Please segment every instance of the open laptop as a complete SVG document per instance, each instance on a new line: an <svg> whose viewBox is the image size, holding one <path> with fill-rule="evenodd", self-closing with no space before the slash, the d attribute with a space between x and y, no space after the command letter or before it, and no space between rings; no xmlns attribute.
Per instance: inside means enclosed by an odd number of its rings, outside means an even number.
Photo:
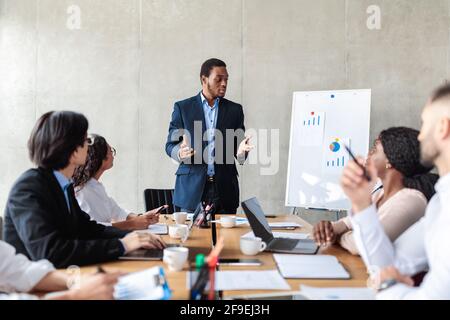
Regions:
<svg viewBox="0 0 450 320"><path fill-rule="evenodd" d="M139 249L126 254L126 255L119 257L119 260L136 260L151 261L155 261L162 260L163 258L163 249ZM167 247L176 247L181 245L175 244L167 244Z"/></svg>
<svg viewBox="0 0 450 320"><path fill-rule="evenodd" d="M256 198L251 198L241 203L243 209L255 236L260 237L267 245L266 251L284 253L307 254L314 254L318 251L318 247L312 239L299 239L277 238L274 237L264 213L259 203Z"/></svg>

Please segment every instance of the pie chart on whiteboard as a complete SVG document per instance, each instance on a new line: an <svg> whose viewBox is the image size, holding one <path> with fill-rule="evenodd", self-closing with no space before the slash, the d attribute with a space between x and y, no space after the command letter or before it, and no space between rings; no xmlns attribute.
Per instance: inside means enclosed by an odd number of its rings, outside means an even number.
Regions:
<svg viewBox="0 0 450 320"><path fill-rule="evenodd" d="M343 167L347 164L348 160L348 155L344 147L344 143L350 146L350 138L334 137L329 137L324 144L324 153L323 164L322 168L325 173L336 175L337 174L341 174Z"/></svg>
<svg viewBox="0 0 450 320"><path fill-rule="evenodd" d="M338 152L341 148L340 144L338 143L340 142L334 141L336 142L332 142L329 147L332 152Z"/></svg>

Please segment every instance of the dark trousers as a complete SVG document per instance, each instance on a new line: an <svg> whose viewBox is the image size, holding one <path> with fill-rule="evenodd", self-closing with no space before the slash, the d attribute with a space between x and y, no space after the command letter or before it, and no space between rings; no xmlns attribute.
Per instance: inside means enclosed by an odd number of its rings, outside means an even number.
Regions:
<svg viewBox="0 0 450 320"><path fill-rule="evenodd" d="M207 180L205 184L205 185L202 197L202 201L208 203L206 204L210 204L213 203L216 208L216 214L236 214L236 209L238 208L226 208L221 202L216 182Z"/></svg>

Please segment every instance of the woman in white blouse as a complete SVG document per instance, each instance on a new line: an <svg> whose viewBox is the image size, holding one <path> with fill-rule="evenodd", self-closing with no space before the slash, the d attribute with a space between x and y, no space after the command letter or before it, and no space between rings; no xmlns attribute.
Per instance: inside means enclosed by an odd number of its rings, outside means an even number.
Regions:
<svg viewBox="0 0 450 320"><path fill-rule="evenodd" d="M10 299L12 293L26 293L31 291L42 292L48 292L61 291L57 294L53 294L45 297L52 299L60 299L64 300L69 299L79 300L96 299L113 299L114 287L121 273L108 273L96 274L85 277L83 277L79 287L74 287L68 290L68 285L75 282L69 280L69 275L64 272L55 270L54 266L47 260L32 262L28 258L21 254L16 254L16 250L10 245L3 241L0 241L0 291L11 295L0 294L0 299ZM33 296L27 296L27 298L33 298Z"/></svg>
<svg viewBox="0 0 450 320"><path fill-rule="evenodd" d="M168 207L167 205L147 212L143 214L135 214L125 210L118 205L115 200L108 195L103 184L99 181L104 172L112 168L116 151L107 142L102 136L94 134L90 136L94 139L93 145L89 146L87 159L85 165L76 170L73 177L76 197L81 209L88 214L94 220L105 225L111 225L117 228L125 230L134 230L147 229L149 225L159 222L159 211L163 208Z"/></svg>

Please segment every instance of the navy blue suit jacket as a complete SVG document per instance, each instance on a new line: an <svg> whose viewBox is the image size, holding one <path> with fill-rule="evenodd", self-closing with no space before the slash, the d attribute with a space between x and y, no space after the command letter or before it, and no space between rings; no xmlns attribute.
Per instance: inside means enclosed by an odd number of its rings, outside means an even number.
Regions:
<svg viewBox="0 0 450 320"><path fill-rule="evenodd" d="M192 210L196 208L201 199L207 176L207 165L203 156L208 143L204 135L206 128L205 120L200 93L196 96L175 103L166 144L166 153L180 164L176 173L176 181L173 201L175 206ZM234 160L240 143L244 138L245 127L243 109L241 105L221 97L219 104L216 129L221 132L223 139L216 135L215 146L215 177L222 206L225 209L236 209L239 205L239 195L238 174ZM183 132L190 136L190 145L196 152L195 156L180 163L178 158L178 152L182 138ZM195 123L197 128L195 131Z"/></svg>
<svg viewBox="0 0 450 320"><path fill-rule="evenodd" d="M123 254L123 247L119 240L128 233L113 227L106 227L91 220L88 214L81 210L75 197L73 187L69 187L69 194L70 212L63 191L52 171L41 168L27 170L17 181L12 188L7 201L5 211L5 220L3 234L4 240L16 248L17 253L23 254L32 260L48 259L58 268L64 268L73 265L85 265L114 260Z"/></svg>

